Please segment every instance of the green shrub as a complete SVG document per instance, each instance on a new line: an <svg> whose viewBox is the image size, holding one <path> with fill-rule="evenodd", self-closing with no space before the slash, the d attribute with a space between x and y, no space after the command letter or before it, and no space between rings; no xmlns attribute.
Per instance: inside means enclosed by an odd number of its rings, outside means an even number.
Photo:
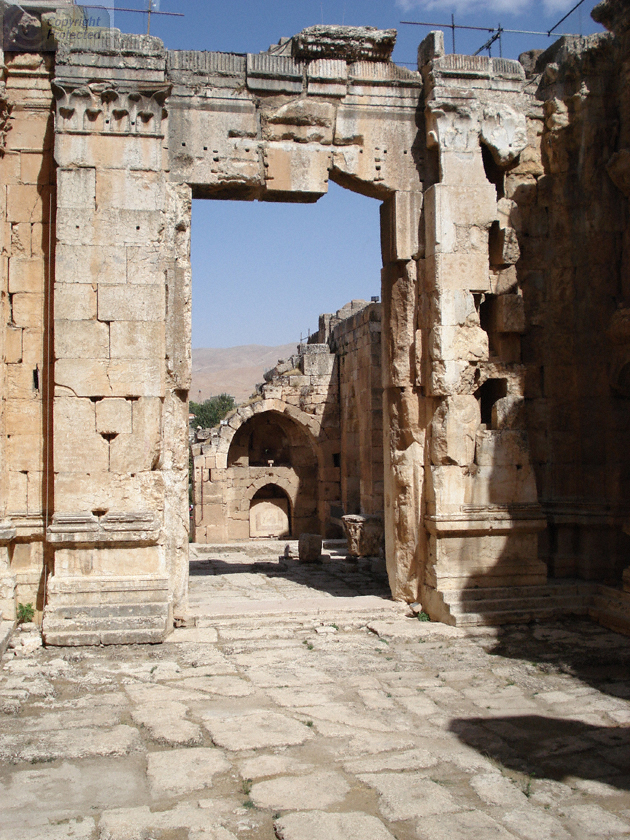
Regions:
<svg viewBox="0 0 630 840"><path fill-rule="evenodd" d="M17 610L17 619L19 624L32 622L35 614L35 611L32 603L23 604L19 602Z"/></svg>
<svg viewBox="0 0 630 840"><path fill-rule="evenodd" d="M235 408L236 404L234 398L230 395L224 393L206 400L202 404L189 401L189 412L195 415L195 424L205 429L216 427L226 415Z"/></svg>

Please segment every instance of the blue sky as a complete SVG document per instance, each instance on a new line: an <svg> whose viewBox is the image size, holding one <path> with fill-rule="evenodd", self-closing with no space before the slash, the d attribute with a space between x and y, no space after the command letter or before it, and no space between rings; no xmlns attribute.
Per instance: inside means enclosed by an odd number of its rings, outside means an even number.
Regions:
<svg viewBox="0 0 630 840"><path fill-rule="evenodd" d="M319 313L335 311L350 299L380 294L379 202L347 192L331 183L330 193L314 205L282 205L252 202L194 201L192 234L193 294L193 347L226 347L243 344L280 344L298 340L308 329L315 330ZM399 30L393 60L413 67L418 45L430 28L400 24L403 20L449 23L453 13L457 24L548 31L578 0L346 0L232 0L220 3L203 0L161 0L160 11L184 13L185 18L153 16L150 30L171 49L213 50L242 53L263 51L282 36L290 36L311 25L322 23L366 25ZM589 16L596 0L586 0L557 31L586 34L602 30ZM555 38L504 34L501 53L513 59L526 49L547 47ZM489 33L456 31L456 52L473 53L488 39ZM146 32L146 16L116 11L114 25L126 32ZM114 5L142 9L147 0L115 0ZM446 49L451 50L451 32L445 32ZM500 54L496 44L492 54Z"/></svg>

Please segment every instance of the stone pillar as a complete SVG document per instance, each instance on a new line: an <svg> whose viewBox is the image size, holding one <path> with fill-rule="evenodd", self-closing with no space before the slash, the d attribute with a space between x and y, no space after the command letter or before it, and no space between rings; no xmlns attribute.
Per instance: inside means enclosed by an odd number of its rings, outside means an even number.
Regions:
<svg viewBox="0 0 630 840"><path fill-rule="evenodd" d="M2 391L0 406L0 520L9 524L2 529L1 549L4 558L1 562L6 617L15 617L15 602L33 603L38 613L42 607L41 598L44 568L42 548L52 488L50 480L49 401L51 395L50 320L50 288L54 243L49 236L54 219L54 168L52 164L53 108L51 57L33 53L8 52L3 56L0 98L0 224L2 291L0 306L0 327Z"/></svg>
<svg viewBox="0 0 630 840"><path fill-rule="evenodd" d="M190 288L189 265L190 191L168 185L162 168L166 119L165 50L158 39L112 33L96 46L110 55L107 74L99 83L92 82L92 67L58 65L56 83L57 240L55 290L55 379L54 420L55 514L47 536L56 551L43 628L47 644L160 642L171 625L173 613L184 601L187 587L186 420L190 362Z"/></svg>
<svg viewBox="0 0 630 840"><path fill-rule="evenodd" d="M452 621L448 604L461 599L465 589L544 584L547 568L537 558L537 533L546 526L538 500L523 417L524 368L520 363L520 334L523 330L522 307L513 266L518 259L518 244L497 191L502 171L526 145L523 69L518 62L480 57L444 55L441 34L433 32L418 51L425 77L427 147L436 158L437 180L425 193L425 253L419 264L421 299L419 308L424 349L421 374L424 393L431 398L433 417L429 425L428 466L425 525L429 534L429 556L422 584L421 601L433 619ZM497 277L510 269L514 274L513 287L499 288ZM481 146L485 145L488 159L485 163ZM459 84L465 79L466 96Z"/></svg>
<svg viewBox="0 0 630 840"><path fill-rule="evenodd" d="M423 421L424 408L416 382L418 348L416 344L416 325L418 306L418 283L417 264L419 223L422 206L422 192L400 192L382 205L381 220L384 266L382 273L382 351L384 438L384 513L386 562L392 595L396 600L416 600L422 571L426 558L426 545L422 523L422 504L424 481L424 445L426 425Z"/></svg>

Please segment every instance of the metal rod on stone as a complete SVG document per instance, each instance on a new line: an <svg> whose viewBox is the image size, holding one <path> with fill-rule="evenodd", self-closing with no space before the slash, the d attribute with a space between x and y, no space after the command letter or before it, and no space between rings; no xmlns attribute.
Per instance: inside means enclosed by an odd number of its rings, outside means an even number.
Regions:
<svg viewBox="0 0 630 840"><path fill-rule="evenodd" d="M579 2L563 17L555 24L555 26L550 29L547 34L549 35L562 23L577 9L586 1L584 0L579 0Z"/></svg>
<svg viewBox="0 0 630 840"><path fill-rule="evenodd" d="M87 4L81 3L82 8L102 9L106 11L119 11L143 14L147 14L147 9L134 9L122 7L109 7L99 4ZM185 17L185 13L175 13L152 11L152 15Z"/></svg>
<svg viewBox="0 0 630 840"><path fill-rule="evenodd" d="M420 26L467 30L480 31L491 33L496 33L497 29L493 27L484 27L461 25L450 23L439 23L400 21L400 25L416 25ZM550 37L554 30L544 31L520 30L501 28L502 33L530 35ZM569 36L576 33L555 33L558 37L565 36ZM558 26L561 21L555 26Z"/></svg>

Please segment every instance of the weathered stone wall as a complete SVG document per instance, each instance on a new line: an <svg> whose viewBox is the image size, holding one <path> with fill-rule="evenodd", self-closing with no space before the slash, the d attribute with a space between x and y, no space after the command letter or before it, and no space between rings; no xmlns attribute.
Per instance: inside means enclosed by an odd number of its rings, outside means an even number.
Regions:
<svg viewBox="0 0 630 840"><path fill-rule="evenodd" d="M428 420L422 455L427 465L427 480L423 502L428 544L422 582L422 601L435 617L448 618L447 596L470 587L532 585L546 582L546 568L537 558L537 532L545 526L537 499L522 411L524 373L520 358L522 303L514 277L519 246L492 178L512 164L527 145L525 116L531 97L523 90L524 71L518 62L500 59L444 55L441 35L434 33L420 46L419 57L425 80L427 147L433 158L432 184L425 191L424 222L424 250L418 263L420 292L416 319L422 339L422 350L417 363L417 381L422 387L421 413Z"/></svg>
<svg viewBox="0 0 630 840"><path fill-rule="evenodd" d="M281 536L298 536L303 532L328 532L332 508L340 504L339 468L334 465L334 454L339 452L339 435L338 376L335 356L329 352L328 344L299 345L296 355L279 364L265 375L266 382L259 387L259 397L240 407L224 420L218 428L197 433L198 442L193 447L194 466L193 485L194 498L193 539L198 542L244 539L258 534L250 528L250 510L255 496L267 487L276 488L288 500L290 525Z"/></svg>
<svg viewBox="0 0 630 840"><path fill-rule="evenodd" d="M337 354L339 369L341 500L344 514L383 515L383 448L381 346L381 304L362 305L359 311L344 318L344 310L336 313L344 319L331 330L330 344Z"/></svg>
<svg viewBox="0 0 630 840"><path fill-rule="evenodd" d="M55 547L54 575L50 580L44 629L49 643L73 630L76 641L119 640L117 623L111 620L101 632L98 621L73 620L73 609L86 605L81 614L90 616L88 605L103 599L137 610L141 616L130 636L128 619L117 622L126 640L148 641L161 638L172 614L185 603L188 517L185 505L187 452L186 425L190 364L189 188L169 184L164 171L163 151L166 120L165 51L158 40L129 37L124 49L115 33L104 36L99 49L109 57L97 67L86 64L83 52L59 49L56 59L57 248L55 282L55 391L54 420L55 512L47 539Z"/></svg>
<svg viewBox="0 0 630 840"><path fill-rule="evenodd" d="M251 507L257 493L268 487L279 488L290 505L290 533L295 537L304 532L316 532L328 537L341 536L343 514L365 514L383 517L383 454L380 304L353 301L333 315L320 315L320 328L289 360L282 360L265 375L265 383L259 386L260 397L234 411L216 430L198 430L193 448L193 539L198 543L260 536L251 529ZM257 451L256 438L263 437L268 426L269 451L263 456Z"/></svg>
<svg viewBox="0 0 630 840"><path fill-rule="evenodd" d="M627 380L628 349L627 212L627 62L623 41L607 34L583 39L563 38L538 58L530 71L530 86L536 90L537 112L531 112L527 157L506 176L506 191L515 202L512 211L522 250L517 273L522 288L528 326L523 341L523 361L526 367L526 416L540 499L550 524L540 551L554 577L577 577L618 583L629 556L630 542L623 529L628 517L630 458L626 444L630 418Z"/></svg>

